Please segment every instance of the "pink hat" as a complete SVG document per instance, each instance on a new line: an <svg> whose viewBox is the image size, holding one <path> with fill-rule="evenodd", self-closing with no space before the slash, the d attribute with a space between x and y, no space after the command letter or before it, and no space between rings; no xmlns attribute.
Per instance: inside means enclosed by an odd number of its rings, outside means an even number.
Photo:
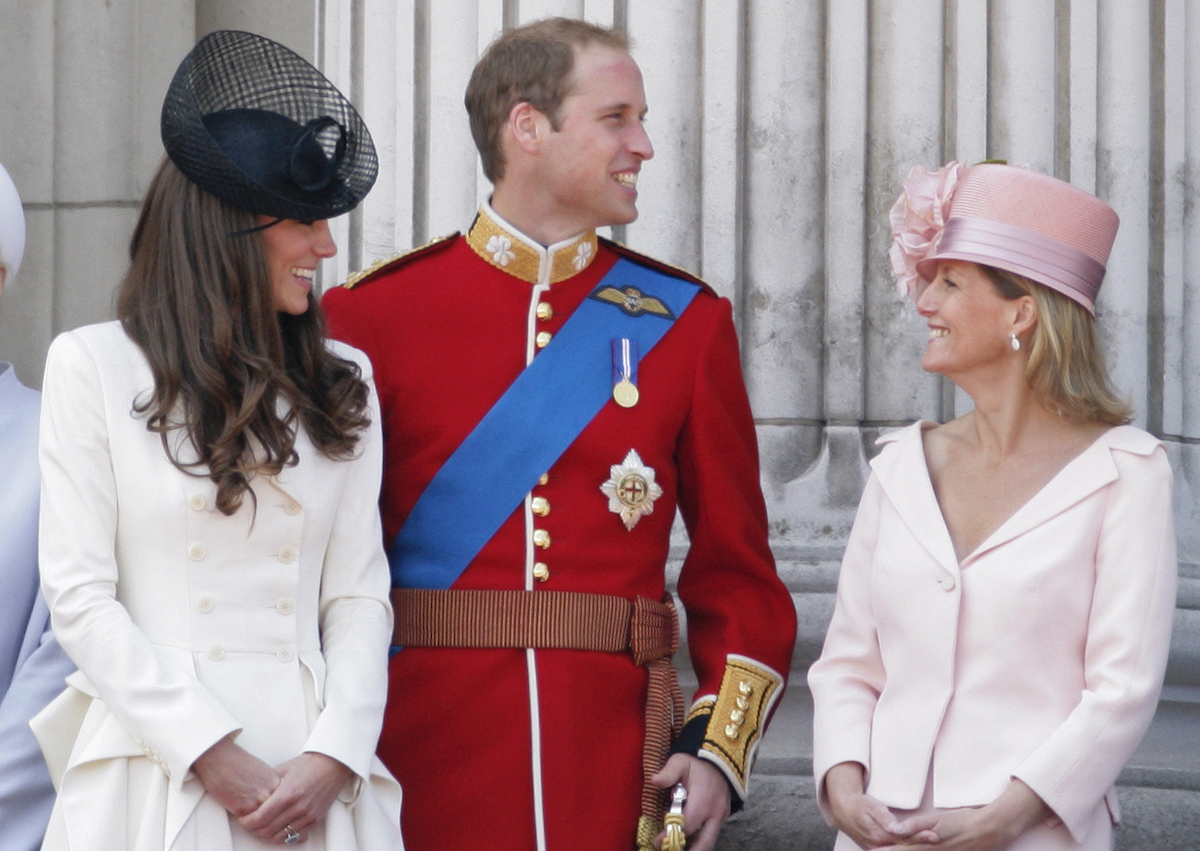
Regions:
<svg viewBox="0 0 1200 851"><path fill-rule="evenodd" d="M901 289L912 295L919 287L917 277L928 283L935 277L937 261L950 259L970 261L1022 275L1076 301L1092 313L1119 221L1117 214L1103 201L1061 180L1023 168L986 162L969 168L953 162L932 175L916 166L903 184L905 189L890 215L894 240L891 256Z"/></svg>

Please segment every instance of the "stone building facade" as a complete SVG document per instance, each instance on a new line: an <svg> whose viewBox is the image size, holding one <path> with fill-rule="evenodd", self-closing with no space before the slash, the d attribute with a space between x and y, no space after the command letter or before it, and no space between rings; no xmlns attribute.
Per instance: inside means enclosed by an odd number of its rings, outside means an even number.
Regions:
<svg viewBox="0 0 1200 851"><path fill-rule="evenodd" d="M747 381L757 419L774 547L802 620L791 689L764 746L751 807L726 832L721 848L826 847L827 837L811 799L809 706L802 675L816 654L830 613L838 560L878 433L921 417L944 420L963 412L970 400L917 367L925 327L890 286L886 213L910 165L1001 158L1055 174L1107 199L1123 219L1097 312L1110 366L1144 426L1167 441L1175 469L1181 582L1167 690L1152 735L1122 780L1129 825L1119 838L1121 848L1191 848L1200 822L1200 317L1200 202L1200 0L168 0L6 0L0 48L0 154L25 198L30 236L21 278L0 303L0 356L15 361L25 383L37 385L46 346L56 332L109 316L137 206L160 155L158 105L174 67L199 34L221 27L252 29L283 41L316 62L360 104L383 160L378 186L359 210L334 225L342 251L321 273L326 286L373 260L466 226L487 188L471 144L460 96L478 53L501 28L555 13L625 27L645 74L655 155L639 181L641 218L613 236L702 275L735 303Z"/></svg>

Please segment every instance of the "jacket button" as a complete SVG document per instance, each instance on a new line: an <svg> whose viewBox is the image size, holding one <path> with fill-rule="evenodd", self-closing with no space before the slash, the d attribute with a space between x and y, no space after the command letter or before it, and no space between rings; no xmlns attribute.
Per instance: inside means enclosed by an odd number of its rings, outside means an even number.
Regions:
<svg viewBox="0 0 1200 851"><path fill-rule="evenodd" d="M294 661L295 657L295 651L289 647L280 647L277 652L277 657L280 662L287 663Z"/></svg>
<svg viewBox="0 0 1200 851"><path fill-rule="evenodd" d="M284 545L278 552L278 558L282 563L289 564L295 561L297 554L296 549L289 545Z"/></svg>
<svg viewBox="0 0 1200 851"><path fill-rule="evenodd" d="M940 587L947 591L952 591L955 587L956 583L952 575L945 574L939 577L937 581Z"/></svg>
<svg viewBox="0 0 1200 851"><path fill-rule="evenodd" d="M212 599L208 597L200 597L196 603L196 610L201 613L207 613L212 611L214 605Z"/></svg>
<svg viewBox="0 0 1200 851"><path fill-rule="evenodd" d="M285 513L291 516L297 515L302 511L300 504L293 500L290 500L284 504L284 509Z"/></svg>
<svg viewBox="0 0 1200 851"><path fill-rule="evenodd" d="M542 562L536 562L533 567L533 577L542 583L548 580L550 575L548 565Z"/></svg>
<svg viewBox="0 0 1200 851"><path fill-rule="evenodd" d="M204 496L200 494L194 494L189 499L188 503L190 508L196 511L201 511L205 509L207 504Z"/></svg>
<svg viewBox="0 0 1200 851"><path fill-rule="evenodd" d="M194 561L200 561L204 559L206 554L205 548L202 544L194 543L189 548L187 552L189 558Z"/></svg>
<svg viewBox="0 0 1200 851"><path fill-rule="evenodd" d="M552 334L543 330L536 335L535 340L536 345L539 349L543 348L549 344L552 338Z"/></svg>
<svg viewBox="0 0 1200 851"><path fill-rule="evenodd" d="M549 481L549 477L548 473L544 473L539 477L538 481L538 485L543 486L547 485Z"/></svg>
<svg viewBox="0 0 1200 851"><path fill-rule="evenodd" d="M295 609L295 601L291 598L285 597L278 600L276 607L279 614L284 615L291 615Z"/></svg>
<svg viewBox="0 0 1200 851"><path fill-rule="evenodd" d="M223 659L225 655L225 652L223 647L219 645L213 645L208 652L208 657L214 661L219 661Z"/></svg>
<svg viewBox="0 0 1200 851"><path fill-rule="evenodd" d="M539 496L533 498L531 502L531 509L536 516L545 517L550 511L550 502L544 497Z"/></svg>
<svg viewBox="0 0 1200 851"><path fill-rule="evenodd" d="M551 544L549 532L543 529L537 529L533 535L533 543L541 549L547 549Z"/></svg>
<svg viewBox="0 0 1200 851"><path fill-rule="evenodd" d="M537 318L542 321L548 321L553 317L554 313L552 306L548 302L542 301L537 304L536 311Z"/></svg>

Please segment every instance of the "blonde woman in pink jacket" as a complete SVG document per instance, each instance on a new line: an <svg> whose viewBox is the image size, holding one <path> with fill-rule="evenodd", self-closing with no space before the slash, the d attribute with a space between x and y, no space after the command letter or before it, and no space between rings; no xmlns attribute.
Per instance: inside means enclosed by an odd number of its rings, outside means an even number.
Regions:
<svg viewBox="0 0 1200 851"><path fill-rule="evenodd" d="M1162 443L1128 424L1130 410L1112 390L1097 340L1093 307L1119 220L1104 202L1057 179L1008 165L951 163L933 175L915 167L893 212L893 267L930 331L921 367L945 376L971 396L975 410L943 426L923 421L883 438L843 559L836 607L821 657L808 673L815 704L814 767L821 809L839 832L836 848L1038 851L1108 850L1119 814L1113 784L1152 720L1167 659L1177 570L1171 508L1171 473Z"/></svg>

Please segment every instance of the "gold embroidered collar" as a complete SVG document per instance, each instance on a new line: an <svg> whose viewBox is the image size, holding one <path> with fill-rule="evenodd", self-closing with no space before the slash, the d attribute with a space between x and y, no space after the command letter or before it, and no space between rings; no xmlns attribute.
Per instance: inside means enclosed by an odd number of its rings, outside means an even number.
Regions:
<svg viewBox="0 0 1200 851"><path fill-rule="evenodd" d="M589 266L596 257L597 239L595 232L591 230L545 248L523 234L501 218L486 203L481 206L478 215L466 237L468 244L485 261L511 275L532 284L553 284L577 275Z"/></svg>

